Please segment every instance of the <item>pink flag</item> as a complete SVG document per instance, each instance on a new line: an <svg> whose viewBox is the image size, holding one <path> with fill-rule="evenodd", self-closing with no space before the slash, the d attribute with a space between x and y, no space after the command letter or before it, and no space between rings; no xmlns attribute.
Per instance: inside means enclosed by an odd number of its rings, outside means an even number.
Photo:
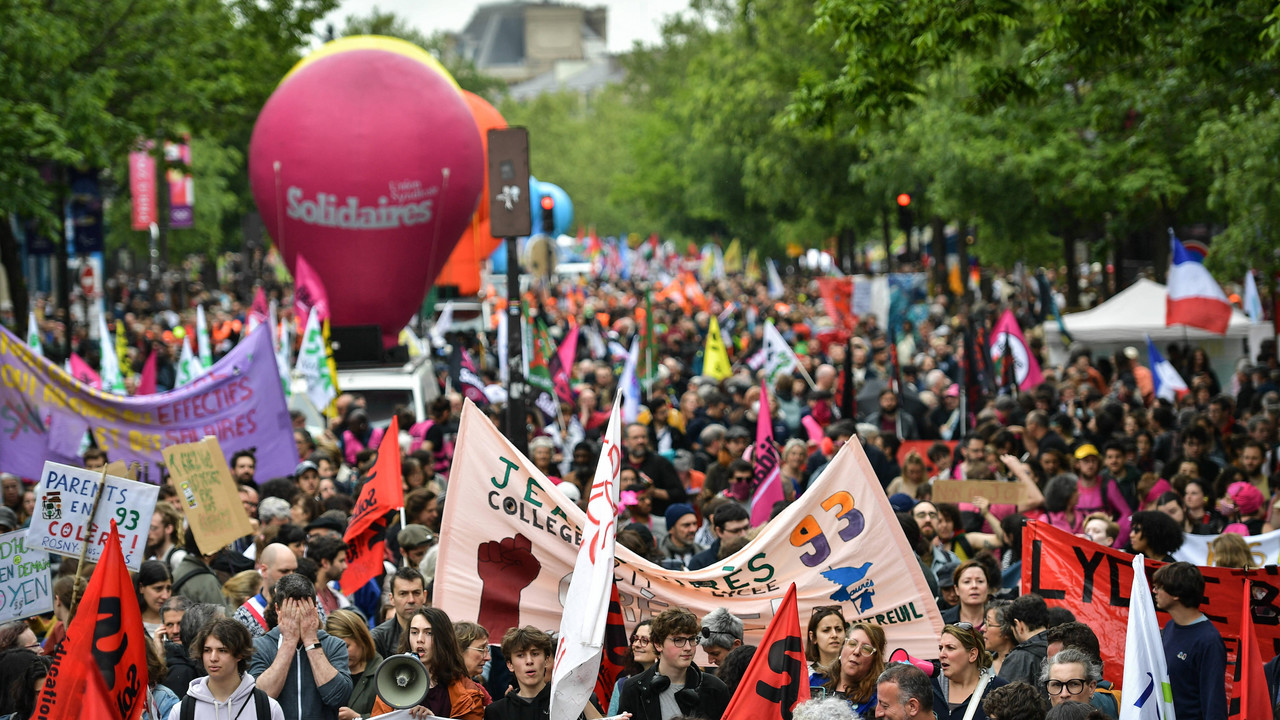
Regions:
<svg viewBox="0 0 1280 720"><path fill-rule="evenodd" d="M259 325L268 323L270 321L269 312L269 308L263 288L260 285L256 290L247 318L248 333Z"/></svg>
<svg viewBox="0 0 1280 720"><path fill-rule="evenodd" d="M768 398L767 386L762 382L754 457L755 490L751 500L751 523L753 527L769 521L774 503L784 500L780 470L780 460L774 440L772 422Z"/></svg>
<svg viewBox="0 0 1280 720"><path fill-rule="evenodd" d="M816 444L820 444L825 436L823 429L816 419L809 415L804 415L801 420L802 426L806 429L808 436L808 442Z"/></svg>
<svg viewBox="0 0 1280 720"><path fill-rule="evenodd" d="M299 322L304 324L313 307L316 311L319 319L322 324L330 315L326 291L320 277L300 253L297 257L295 272L294 313Z"/></svg>
<svg viewBox="0 0 1280 720"><path fill-rule="evenodd" d="M1014 376L1020 390L1029 390L1043 382L1043 377L1037 361L1031 351L1015 317L1011 310L1006 310L994 327L988 349L991 360L995 363L999 363L1007 352L1014 362Z"/></svg>
<svg viewBox="0 0 1280 720"><path fill-rule="evenodd" d="M143 366L135 392L135 396L155 394L157 390L156 369L156 355L153 350L149 355Z"/></svg>
<svg viewBox="0 0 1280 720"><path fill-rule="evenodd" d="M75 379L96 389L102 389L102 383L101 378L83 358L73 352L69 357L70 372Z"/></svg>
<svg viewBox="0 0 1280 720"><path fill-rule="evenodd" d="M551 368L553 376L552 378L557 396L561 401L572 404L576 401L570 385L571 374L576 355L576 350L579 334L579 326L574 323L558 348Z"/></svg>

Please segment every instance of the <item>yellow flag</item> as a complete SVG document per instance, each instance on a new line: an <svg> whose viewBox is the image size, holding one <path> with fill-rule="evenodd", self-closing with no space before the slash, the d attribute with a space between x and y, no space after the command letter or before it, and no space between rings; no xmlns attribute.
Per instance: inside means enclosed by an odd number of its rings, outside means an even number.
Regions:
<svg viewBox="0 0 1280 720"><path fill-rule="evenodd" d="M720 381L732 375L731 366L721 333L717 318L712 316L710 322L704 353L702 374Z"/></svg>
<svg viewBox="0 0 1280 720"><path fill-rule="evenodd" d="M741 243L739 239L734 238L730 243L724 254L724 267L726 273L739 273L743 271L743 261Z"/></svg>
<svg viewBox="0 0 1280 720"><path fill-rule="evenodd" d="M758 256L758 252L756 248L752 248L748 253L745 270L745 278L749 281L757 282L761 280L761 270Z"/></svg>
<svg viewBox="0 0 1280 720"><path fill-rule="evenodd" d="M700 270L700 278L705 281L712 280L716 263L715 253L710 244L703 247L703 255Z"/></svg>

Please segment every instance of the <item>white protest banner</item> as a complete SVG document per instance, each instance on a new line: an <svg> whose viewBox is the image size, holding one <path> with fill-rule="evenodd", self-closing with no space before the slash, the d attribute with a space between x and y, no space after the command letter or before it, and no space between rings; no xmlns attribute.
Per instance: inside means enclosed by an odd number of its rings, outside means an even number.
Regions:
<svg viewBox="0 0 1280 720"><path fill-rule="evenodd" d="M145 558L146 542L152 516L158 497L158 486L107 475L93 525L89 527L89 518L100 483L101 472L46 461L35 491L35 513L28 531L28 547L46 550L52 553L79 558L85 537L92 539L86 558L88 562L98 562L110 531L110 520L117 520L126 565L136 573Z"/></svg>
<svg viewBox="0 0 1280 720"><path fill-rule="evenodd" d="M48 552L30 549L26 544L26 529L0 535L0 622L51 612L53 608Z"/></svg>
<svg viewBox="0 0 1280 720"><path fill-rule="evenodd" d="M890 649L903 648L916 657L936 658L942 619L912 551L859 443L847 443L808 490L740 551L708 568L695 571L667 571L618 545L614 576L627 629L671 606L687 607L699 617L721 605L745 622L746 643L758 643L791 583L796 583L801 616L806 618L816 605L840 604L849 622L864 620L884 626ZM455 453L453 476L467 481L453 483L445 510L435 584L437 604L456 620L475 620L497 637L513 626L531 625L550 631L560 626L586 516L518 452L471 402L465 403Z"/></svg>
<svg viewBox="0 0 1280 720"><path fill-rule="evenodd" d="M1172 554L1176 560L1188 562L1198 566L1212 566L1214 560L1211 544L1219 535L1201 535L1185 533L1182 546ZM1244 537L1252 556L1254 566L1261 567L1280 564L1280 529L1267 533Z"/></svg>

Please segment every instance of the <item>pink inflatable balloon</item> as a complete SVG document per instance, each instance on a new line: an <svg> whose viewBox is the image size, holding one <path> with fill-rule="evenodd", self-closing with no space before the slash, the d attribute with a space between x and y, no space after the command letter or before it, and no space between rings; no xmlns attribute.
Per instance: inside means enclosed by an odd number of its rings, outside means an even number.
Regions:
<svg viewBox="0 0 1280 720"><path fill-rule="evenodd" d="M481 140L469 106L448 77L392 43L385 49L360 46L300 64L273 93L257 120L250 145L249 169L252 191L263 221L291 271L301 253L324 281L335 326L380 325L385 346L393 346L401 329L417 310L430 283L437 277L475 210L485 175Z"/></svg>

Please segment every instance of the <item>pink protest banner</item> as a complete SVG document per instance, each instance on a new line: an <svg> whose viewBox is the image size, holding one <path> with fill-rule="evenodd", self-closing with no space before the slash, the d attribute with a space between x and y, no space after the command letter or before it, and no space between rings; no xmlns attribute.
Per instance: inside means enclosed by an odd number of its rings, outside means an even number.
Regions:
<svg viewBox="0 0 1280 720"><path fill-rule="evenodd" d="M251 333L196 381L174 391L139 397L114 395L89 387L46 359L35 355L22 339L0 327L0 471L37 479L46 460L78 466L81 458L71 453L58 428L74 425L82 435L85 425L112 460L141 463L151 478L161 479L162 448L175 444L198 441L208 435L215 436L228 455L243 449L255 449L258 477L277 477L292 474L297 452L268 330L265 326Z"/></svg>
<svg viewBox="0 0 1280 720"><path fill-rule="evenodd" d="M700 616L721 605L745 622L746 643L758 644L791 583L795 583L801 616L807 617L817 605L841 604L849 621L867 620L884 626L890 648L902 647L917 657L936 657L942 621L917 562L859 443L847 443L808 490L740 551L708 568L686 572L665 570L618 546L614 574L624 618L629 628L671 606L684 606ZM436 604L457 620L475 620L496 636L513 626L559 627L586 516L509 443L476 406L467 401L462 414L452 476L467 479L452 485L444 514L435 585Z"/></svg>

